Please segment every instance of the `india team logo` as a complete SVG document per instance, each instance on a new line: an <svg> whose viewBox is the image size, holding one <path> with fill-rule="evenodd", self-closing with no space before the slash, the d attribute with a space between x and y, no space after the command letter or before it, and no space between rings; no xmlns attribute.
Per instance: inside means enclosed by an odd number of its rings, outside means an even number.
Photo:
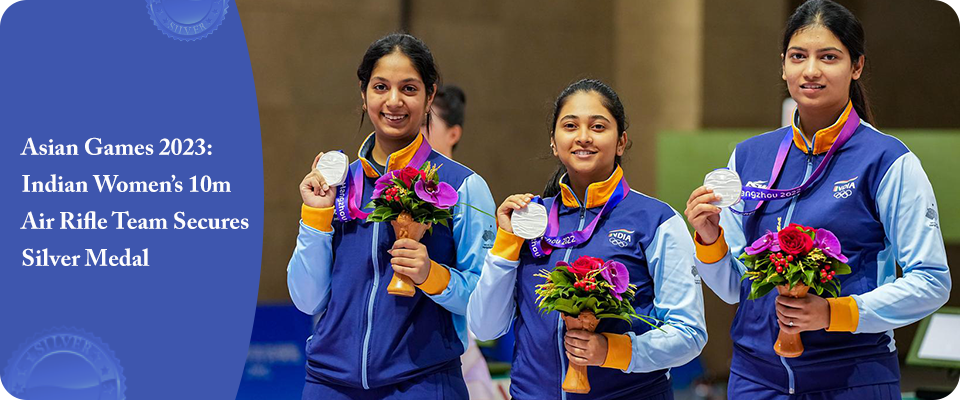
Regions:
<svg viewBox="0 0 960 400"><path fill-rule="evenodd" d="M632 244L632 239L634 232L629 230L623 229L618 229L609 232L608 236L609 242L619 247L626 247Z"/></svg>
<svg viewBox="0 0 960 400"><path fill-rule="evenodd" d="M858 178L858 176L851 179L835 182L834 187L833 194L835 198L839 199L843 199L847 198L853 194L853 192L856 188L856 184L855 182Z"/></svg>
<svg viewBox="0 0 960 400"><path fill-rule="evenodd" d="M148 13L157 28L170 38L183 41L192 41L202 39L217 29L223 21L229 5L229 0L146 0Z"/></svg>
<svg viewBox="0 0 960 400"><path fill-rule="evenodd" d="M9 392L18 398L33 399L98 399L121 400L125 399L125 381L123 370L113 352L99 338L81 330L70 328L58 328L45 331L24 342L8 362L3 377L3 384Z"/></svg>

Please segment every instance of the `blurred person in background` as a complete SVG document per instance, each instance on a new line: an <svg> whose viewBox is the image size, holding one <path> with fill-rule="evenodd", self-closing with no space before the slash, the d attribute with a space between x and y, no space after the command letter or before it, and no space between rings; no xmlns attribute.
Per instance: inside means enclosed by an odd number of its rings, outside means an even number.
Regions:
<svg viewBox="0 0 960 400"><path fill-rule="evenodd" d="M458 87L453 85L444 85L439 88L435 97L432 108L432 115L428 132L428 140L435 150L452 159L452 155L462 137L466 103L465 93Z"/></svg>

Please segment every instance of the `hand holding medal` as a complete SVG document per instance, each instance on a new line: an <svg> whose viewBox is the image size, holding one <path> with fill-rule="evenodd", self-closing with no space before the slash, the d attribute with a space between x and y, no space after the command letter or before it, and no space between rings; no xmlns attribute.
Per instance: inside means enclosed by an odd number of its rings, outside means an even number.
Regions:
<svg viewBox="0 0 960 400"><path fill-rule="evenodd" d="M342 185L346 179L348 164L348 157L340 152L319 153L314 161L310 171L301 182L299 187L303 203L310 207L319 208L333 207L336 197L336 191L331 188Z"/></svg>
<svg viewBox="0 0 960 400"><path fill-rule="evenodd" d="M547 222L547 213L545 208L539 203L533 202L534 196L529 194L519 194L508 197L497 210L497 218L500 228L515 235L524 239L533 239L541 237L545 233Z"/></svg>
<svg viewBox="0 0 960 400"><path fill-rule="evenodd" d="M316 158L314 168L322 175L329 186L336 187L345 183L347 176L349 164L349 159L345 154L339 151L322 153Z"/></svg>
<svg viewBox="0 0 960 400"><path fill-rule="evenodd" d="M709 203L720 208L725 208L733 206L739 202L742 184L739 176L736 172L726 168L721 168L710 172L705 176L703 186L708 189L712 190L714 194L718 195L720 198Z"/></svg>

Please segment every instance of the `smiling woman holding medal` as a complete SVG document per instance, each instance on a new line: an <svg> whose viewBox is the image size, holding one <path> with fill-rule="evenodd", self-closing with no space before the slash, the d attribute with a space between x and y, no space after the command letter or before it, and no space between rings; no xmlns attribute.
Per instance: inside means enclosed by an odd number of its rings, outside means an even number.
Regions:
<svg viewBox="0 0 960 400"><path fill-rule="evenodd" d="M731 331L734 344L728 399L900 399L899 365L892 331L929 315L946 302L951 285L933 190L916 156L897 139L882 133L869 124L872 118L861 80L865 61L864 34L860 23L850 11L829 0L810 0L799 7L788 20L782 43L782 76L797 106L792 125L738 143L727 168L738 173L744 183L742 204L721 208L711 204L726 200L706 187L732 176L708 177L708 184L692 192L685 213L696 233L698 268L708 286L727 303L740 303ZM809 265L819 282L840 281L840 296L828 300L811 292L799 298L772 293L749 300L754 283L743 275L756 273L738 259L745 253L752 256L774 244L763 241L794 222L802 232L813 226L836 234L832 246L841 248L843 254L831 253L849 265L851 273L839 275L822 265ZM777 331L802 335L803 353L774 352ZM786 243L782 234L776 251L790 252L795 243ZM770 255L778 270L788 263ZM903 277L897 278L896 265L903 269ZM805 237L790 231L791 240Z"/></svg>
<svg viewBox="0 0 960 400"><path fill-rule="evenodd" d="M303 207L297 246L288 265L288 287L293 302L304 313L321 316L307 344L306 382L303 393L303 400L461 398L468 396L461 372L459 359L466 347L467 336L465 315L468 298L476 283L483 260L483 231L492 229L493 221L470 207L457 208L450 219L436 225L420 240L397 238L388 223L365 221L368 215L363 209L381 191L379 177L394 176L393 181L439 176L439 183L417 181L417 194L431 183L438 191L428 192L439 198L443 188L456 188L456 196L445 192L443 202L462 202L490 213L495 206L484 179L467 168L432 150L420 129L427 120L439 77L431 52L418 38L404 34L391 34L370 45L357 71L362 107L376 130L360 146L359 159L346 167L346 157L340 153L319 154L300 185ZM415 286L399 295L388 294L387 282L403 273ZM429 162L430 172L417 171Z"/></svg>
<svg viewBox="0 0 960 400"><path fill-rule="evenodd" d="M470 300L467 314L471 329L481 341L497 338L513 326L516 336L510 392L516 399L620 399L673 399L667 369L684 364L698 355L706 342L702 294L694 267L693 246L681 216L664 203L629 189L619 161L628 144L626 117L616 92L597 80L581 80L567 87L556 100L550 137L551 149L562 165L549 183L542 202L529 193L509 196L496 211L499 228L493 249L487 254L480 281ZM584 330L566 330L559 312L541 313L538 309L536 286L544 282L534 274L585 255L625 264L630 283L637 287L632 304L637 314L651 316L666 323L656 329L636 320L631 324L619 319L601 319L595 333ZM569 363L588 367L591 387L588 396L563 392L562 383Z"/></svg>

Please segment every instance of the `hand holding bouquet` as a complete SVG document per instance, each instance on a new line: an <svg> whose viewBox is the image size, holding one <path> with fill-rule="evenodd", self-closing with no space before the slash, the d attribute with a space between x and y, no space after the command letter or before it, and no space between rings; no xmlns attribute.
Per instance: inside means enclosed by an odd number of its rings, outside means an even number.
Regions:
<svg viewBox="0 0 960 400"><path fill-rule="evenodd" d="M638 318L656 328L656 326L637 314L630 302L635 293L636 287L630 284L628 271L622 263L586 256L582 256L572 264L558 262L552 271L542 270L534 276L546 278L546 283L537 286L535 291L538 296L538 308L543 312L558 311L562 313L567 330L579 329L594 332L601 318L617 318L631 323L633 318ZM570 363L563 385L563 390L572 393L588 393L590 389L586 367Z"/></svg>
<svg viewBox="0 0 960 400"><path fill-rule="evenodd" d="M833 233L825 229L816 229L795 224L791 224L775 233L768 232L745 249L740 258L748 268L743 278L752 280L750 295L748 299L753 300L764 296L775 287L781 295L799 298L805 297L808 290L812 289L820 296L826 291L834 297L838 296L841 288L837 275L849 274L852 269L845 263L849 260L842 254L840 242ZM774 347L777 354L786 357L798 357L804 350L798 334L788 334L781 331Z"/></svg>

